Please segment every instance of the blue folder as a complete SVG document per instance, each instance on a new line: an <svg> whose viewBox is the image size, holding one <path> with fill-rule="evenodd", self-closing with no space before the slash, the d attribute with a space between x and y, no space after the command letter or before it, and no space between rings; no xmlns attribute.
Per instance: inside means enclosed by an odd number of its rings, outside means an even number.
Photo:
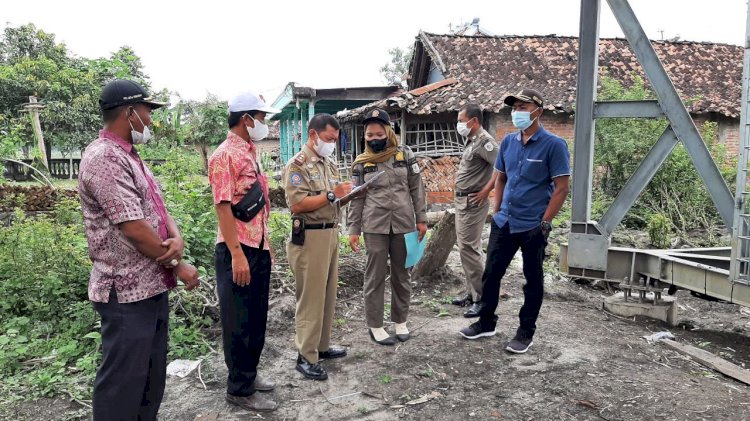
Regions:
<svg viewBox="0 0 750 421"><path fill-rule="evenodd" d="M418 240L419 234L416 230L405 234L404 236L407 252L405 267L409 268L417 264L423 255L424 253L425 247L427 240L427 236L426 234L421 242Z"/></svg>

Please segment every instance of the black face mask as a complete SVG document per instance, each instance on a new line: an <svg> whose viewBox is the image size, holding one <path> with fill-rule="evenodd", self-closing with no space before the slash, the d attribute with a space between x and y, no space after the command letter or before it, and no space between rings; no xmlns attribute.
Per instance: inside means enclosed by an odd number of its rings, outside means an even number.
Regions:
<svg viewBox="0 0 750 421"><path fill-rule="evenodd" d="M388 139L385 138L381 139L375 139L368 141L368 143L371 149L376 153L382 152L386 147L387 140Z"/></svg>

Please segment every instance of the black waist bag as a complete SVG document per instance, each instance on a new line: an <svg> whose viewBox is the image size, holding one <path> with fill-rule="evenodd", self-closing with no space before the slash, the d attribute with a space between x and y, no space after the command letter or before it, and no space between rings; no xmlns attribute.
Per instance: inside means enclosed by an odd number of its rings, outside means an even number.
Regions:
<svg viewBox="0 0 750 421"><path fill-rule="evenodd" d="M243 222L250 222L260 211L265 206L266 202L260 182L256 181L251 187L242 199L238 203L231 206L232 212L235 217L236 218Z"/></svg>

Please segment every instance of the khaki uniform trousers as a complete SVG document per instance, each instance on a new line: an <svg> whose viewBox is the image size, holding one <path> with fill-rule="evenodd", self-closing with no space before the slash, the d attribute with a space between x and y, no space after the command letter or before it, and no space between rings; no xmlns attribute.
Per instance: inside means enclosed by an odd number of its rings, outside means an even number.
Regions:
<svg viewBox="0 0 750 421"><path fill-rule="evenodd" d="M338 228L329 229L309 229L305 231L305 243L301 246L287 242L287 256L296 282L295 342L299 353L311 363L315 363L319 361L318 352L329 351L332 324L334 315L338 280Z"/></svg>
<svg viewBox="0 0 750 421"><path fill-rule="evenodd" d="M455 197L455 204L456 209L455 226L457 238L457 245L465 276L466 292L471 295L473 302L481 302L482 278L484 267L481 240L482 234L490 204L489 198L480 206L470 205L467 197Z"/></svg>
<svg viewBox="0 0 750 421"><path fill-rule="evenodd" d="M384 234L364 233L364 238L367 256L364 285L364 303L367 326L373 328L383 327L385 278L388 266L388 259L390 255L391 310L391 320L396 323L405 323L408 316L411 292L410 275L405 266L407 252L403 234Z"/></svg>

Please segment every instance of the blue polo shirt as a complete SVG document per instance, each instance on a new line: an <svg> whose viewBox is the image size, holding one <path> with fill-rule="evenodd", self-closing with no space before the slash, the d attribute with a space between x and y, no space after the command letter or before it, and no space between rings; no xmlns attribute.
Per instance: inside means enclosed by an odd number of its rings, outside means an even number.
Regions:
<svg viewBox="0 0 750 421"><path fill-rule="evenodd" d="M511 233L525 232L539 226L551 198L554 188L553 178L570 175L568 144L561 138L547 131L541 125L524 146L519 132L506 135L501 144L495 163L495 169L506 174L507 178L500 210L493 217L495 223L501 228L508 222Z"/></svg>

